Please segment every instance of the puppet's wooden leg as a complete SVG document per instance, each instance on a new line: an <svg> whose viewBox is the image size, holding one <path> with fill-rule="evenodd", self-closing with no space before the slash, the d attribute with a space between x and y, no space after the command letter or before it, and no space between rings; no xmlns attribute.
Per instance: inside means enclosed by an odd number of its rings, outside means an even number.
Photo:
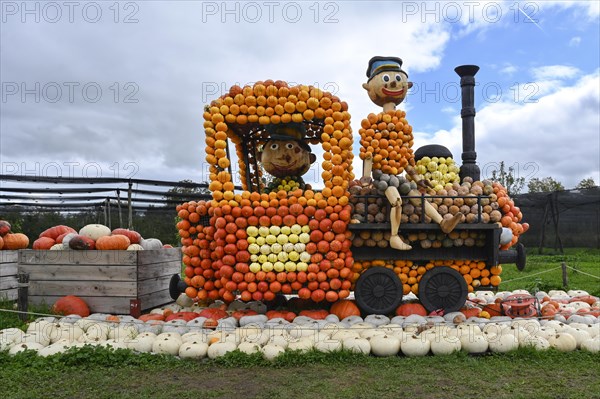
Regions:
<svg viewBox="0 0 600 399"><path fill-rule="evenodd" d="M398 234L399 229L401 220L402 204L402 200L400 195L398 191L395 187L388 187L385 192L385 194L392 207L390 214L391 229L390 246L395 249L400 250L409 250L413 248L410 245L404 242Z"/></svg>

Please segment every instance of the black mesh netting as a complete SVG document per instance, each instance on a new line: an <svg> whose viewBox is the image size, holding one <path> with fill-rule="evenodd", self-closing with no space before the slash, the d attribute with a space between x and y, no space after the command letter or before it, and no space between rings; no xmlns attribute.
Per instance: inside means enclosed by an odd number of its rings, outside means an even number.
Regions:
<svg viewBox="0 0 600 399"><path fill-rule="evenodd" d="M547 193L528 193L514 196L515 204L520 207L523 214L523 221L530 224L530 230L520 238L520 242L531 248L540 246L543 241L543 247L550 247L560 249L560 247L575 247L600 248L600 187L587 189L558 191Z"/></svg>

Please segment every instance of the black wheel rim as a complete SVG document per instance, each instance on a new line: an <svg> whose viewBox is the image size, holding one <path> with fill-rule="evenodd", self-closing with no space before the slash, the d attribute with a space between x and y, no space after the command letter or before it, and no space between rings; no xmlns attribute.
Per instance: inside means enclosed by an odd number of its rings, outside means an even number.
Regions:
<svg viewBox="0 0 600 399"><path fill-rule="evenodd" d="M356 303L363 312L367 314L387 314L393 312L397 307L402 299L402 284L397 276L392 270L381 267L374 267L369 269L361 275L356 284L355 293Z"/></svg>
<svg viewBox="0 0 600 399"><path fill-rule="evenodd" d="M466 282L460 273L448 267L435 267L424 274L419 285L419 297L424 307L430 312L441 309L446 313L457 311L464 305L467 297L468 291Z"/></svg>
<svg viewBox="0 0 600 399"><path fill-rule="evenodd" d="M178 274L174 274L171 278L169 286L169 294L170 296L173 300L177 300L180 294L185 291L184 287L182 291L180 282L181 283L185 284L181 279L179 275Z"/></svg>

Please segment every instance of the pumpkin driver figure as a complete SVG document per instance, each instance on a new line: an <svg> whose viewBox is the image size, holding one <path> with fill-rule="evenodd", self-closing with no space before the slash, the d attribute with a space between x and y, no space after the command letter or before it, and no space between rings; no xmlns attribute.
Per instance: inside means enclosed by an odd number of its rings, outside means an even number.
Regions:
<svg viewBox="0 0 600 399"><path fill-rule="evenodd" d="M363 86L372 102L382 107L384 113L395 112L396 106L405 99L408 89L412 87L412 82L408 82L408 74L401 69L402 61L399 57L385 57L375 56L369 62L367 73L368 81ZM413 248L404 242L398 234L402 212L402 198L397 188L390 185L385 191L385 195L392 207L390 214L391 230L390 247L399 250L409 250ZM449 219L444 219L428 201L424 201L424 212L434 222L440 225L441 229L445 234L451 232L462 219L462 214L458 213ZM373 154L365 151L364 155L363 174L362 183L368 185L371 181L371 174L373 166L379 169L380 163L373 165ZM427 181L418 179L417 174L409 163L405 168L410 179L416 182L424 190L432 185ZM415 189L401 193L412 197L420 197L422 193ZM410 198L411 203L415 206L421 206L421 198ZM406 156L399 152L395 156L401 158ZM402 159L395 159L396 162ZM412 156L412 152L408 153Z"/></svg>
<svg viewBox="0 0 600 399"><path fill-rule="evenodd" d="M307 173L312 163L316 162L316 156L311 152L311 148L304 140L305 126L301 123L295 123L291 123L274 125L270 128L270 135L269 140L264 144L260 153L260 159L263 169L268 173L276 178L269 186L268 191L275 190L280 184L287 192L296 188L307 189L301 176Z"/></svg>

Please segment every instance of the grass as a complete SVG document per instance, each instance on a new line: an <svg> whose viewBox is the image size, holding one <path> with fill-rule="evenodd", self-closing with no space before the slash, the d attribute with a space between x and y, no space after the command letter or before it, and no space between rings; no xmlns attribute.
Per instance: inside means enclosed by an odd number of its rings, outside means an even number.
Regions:
<svg viewBox="0 0 600 399"><path fill-rule="evenodd" d="M518 271L514 265L503 265L502 277L503 281L498 289L511 291L517 289L526 289L533 293L538 290L547 291L554 289L575 289L584 290L595 296L600 296L600 249L567 248L564 255L558 254L537 255L537 249L528 252L526 266L524 271ZM561 265L562 261L576 270L567 268L568 286L563 288ZM597 276L595 278L588 275Z"/></svg>
<svg viewBox="0 0 600 399"><path fill-rule="evenodd" d="M553 350L545 352L522 350L500 355L472 356L460 353L444 357L407 358L400 356L389 358L378 358L342 352L330 354L311 352L304 354L287 352L273 363L263 360L260 355L248 356L236 351L219 360L188 361L171 357L146 354L134 355L127 351L87 348L76 352L44 358L26 352L13 357L0 352L0 379L3 398L112 398L230 398L241 395L247 398L397 398L401 397L452 398L600 398L600 355L584 352L560 353ZM538 275L534 274L559 266L563 261L581 271L600 277L600 250L567 250L565 255L529 255L525 271L519 273L513 265L504 266L502 289L562 289L561 269ZM569 289L583 289L600 296L600 284L597 280L569 269ZM25 326L14 313L0 312L0 328ZM12 304L0 302L0 309L12 309ZM46 308L31 309L41 313L48 313Z"/></svg>

